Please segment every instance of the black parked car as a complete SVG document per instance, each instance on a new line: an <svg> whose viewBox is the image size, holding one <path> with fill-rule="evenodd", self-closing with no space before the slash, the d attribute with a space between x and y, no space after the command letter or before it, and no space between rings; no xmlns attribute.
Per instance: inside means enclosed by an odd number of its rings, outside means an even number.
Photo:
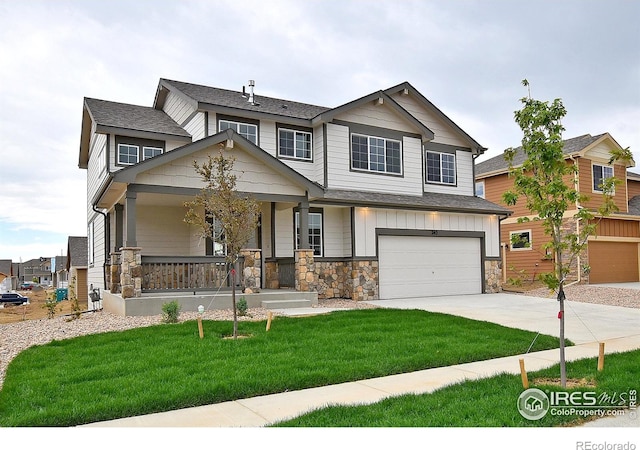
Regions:
<svg viewBox="0 0 640 450"><path fill-rule="evenodd" d="M5 294L0 294L0 303L7 303L11 304L20 305L26 302L28 302L28 298L16 293L3 293Z"/></svg>

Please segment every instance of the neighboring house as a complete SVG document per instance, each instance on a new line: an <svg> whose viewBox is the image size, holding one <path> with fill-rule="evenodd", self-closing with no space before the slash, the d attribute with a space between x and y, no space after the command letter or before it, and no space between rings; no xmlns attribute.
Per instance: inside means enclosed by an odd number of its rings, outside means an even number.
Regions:
<svg viewBox="0 0 640 450"><path fill-rule="evenodd" d="M610 149L621 149L611 135L605 133L597 136L585 135L563 141L567 164L575 165L578 169L578 176L567 179L567 183L574 183L578 191L589 196L589 200L566 211L566 228L573 231L580 226L573 217L578 208L597 209L603 199L600 184L603 178L614 176L623 181L615 190L614 201L620 211L600 221L596 236L589 237L587 249L581 254L572 270L572 279L593 283L640 281L639 257L640 251L640 208L632 206L640 197L632 199L632 195L640 195L640 176L631 174L623 164L609 165ZM514 214L502 222L501 231L504 265L504 279L517 279L522 273L526 279L533 280L538 273L553 271L552 257L542 249L543 244L549 242L550 237L545 235L539 222L518 223L518 218L532 215L527 209L523 198L513 208ZM502 194L514 185L508 174L508 165L502 154L498 156L476 164L476 192L488 200L503 205ZM514 161L515 166L523 164L525 156L520 147ZM516 233L521 239L514 245L511 238Z"/></svg>
<svg viewBox="0 0 640 450"><path fill-rule="evenodd" d="M0 293L7 293L14 289L12 279L13 279L12 260L0 260Z"/></svg>
<svg viewBox="0 0 640 450"><path fill-rule="evenodd" d="M88 192L88 282L126 299L158 291L175 290L196 291L224 285L223 243L199 240L197 230L185 223L185 201L192 200L204 185L192 166L221 151L234 158L239 191L253 196L260 204L261 217L256 232L245 253L242 285L252 291L286 287L315 292L321 298L349 298L357 300L487 292L499 289L500 220L508 216L509 210L474 195L473 162L485 149L407 82L379 91L334 108L328 108L256 95L253 84L242 92L161 79L152 108L84 98L79 167L87 170ZM217 281L203 279L206 272ZM210 274L221 267L222 274Z"/></svg>
<svg viewBox="0 0 640 450"><path fill-rule="evenodd" d="M68 286L67 256L57 256L52 259L52 268L53 282L53 286L57 288L67 288Z"/></svg>
<svg viewBox="0 0 640 450"><path fill-rule="evenodd" d="M21 282L29 282L33 281L47 287L52 284L51 262L51 258L47 257L40 257L40 258L28 260L22 264Z"/></svg>
<svg viewBox="0 0 640 450"><path fill-rule="evenodd" d="M85 304L89 305L89 294L90 288L87 282L88 262L87 264L88 250L88 242L87 237L79 237L69 236L68 241L66 261L66 274L68 278L68 286L70 296L73 290L76 294L79 304Z"/></svg>

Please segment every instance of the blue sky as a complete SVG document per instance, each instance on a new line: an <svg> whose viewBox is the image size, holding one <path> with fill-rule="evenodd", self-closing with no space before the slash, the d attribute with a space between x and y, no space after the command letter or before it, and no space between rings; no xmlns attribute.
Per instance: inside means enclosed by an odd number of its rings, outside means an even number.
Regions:
<svg viewBox="0 0 640 450"><path fill-rule="evenodd" d="M0 0L0 218L0 259L26 260L66 252L67 237L86 235L86 172L77 167L83 97L88 97L151 106L160 77L238 90L250 79L256 80L256 93L331 107L407 80L488 150L486 158L520 143L521 135L512 117L526 91L519 82L526 77L531 83L533 97L544 100L562 98L567 110L565 137L608 132L624 147L630 146L640 163L640 32L637 26L640 2L623 0L521 1L340 0L281 1L205 0L71 1Z"/></svg>

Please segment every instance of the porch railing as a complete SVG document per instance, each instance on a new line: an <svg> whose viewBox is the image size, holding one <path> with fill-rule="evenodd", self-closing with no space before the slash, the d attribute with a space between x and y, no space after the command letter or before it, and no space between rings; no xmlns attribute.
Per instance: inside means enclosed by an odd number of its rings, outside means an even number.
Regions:
<svg viewBox="0 0 640 450"><path fill-rule="evenodd" d="M231 265L226 262L224 257L186 257L142 256L141 260L142 270L142 292L183 290L188 291L206 290L231 288L231 278L230 273ZM235 265L236 273L236 286L243 285L242 278L244 263L244 258L239 258Z"/></svg>

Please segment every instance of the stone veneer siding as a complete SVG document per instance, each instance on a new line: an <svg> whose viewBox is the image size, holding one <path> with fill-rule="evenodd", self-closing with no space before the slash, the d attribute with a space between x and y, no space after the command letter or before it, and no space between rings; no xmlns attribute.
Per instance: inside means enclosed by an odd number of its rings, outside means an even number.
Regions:
<svg viewBox="0 0 640 450"><path fill-rule="evenodd" d="M260 292L261 286L261 274L262 270L261 265L261 249L244 249L240 252L244 259L243 279L244 287L244 293L250 294L251 293L256 293Z"/></svg>
<svg viewBox="0 0 640 450"><path fill-rule="evenodd" d="M121 294L123 298L141 297L142 291L142 276L141 253L141 248L137 247L125 247L121 249L121 273L120 277L121 283Z"/></svg>

